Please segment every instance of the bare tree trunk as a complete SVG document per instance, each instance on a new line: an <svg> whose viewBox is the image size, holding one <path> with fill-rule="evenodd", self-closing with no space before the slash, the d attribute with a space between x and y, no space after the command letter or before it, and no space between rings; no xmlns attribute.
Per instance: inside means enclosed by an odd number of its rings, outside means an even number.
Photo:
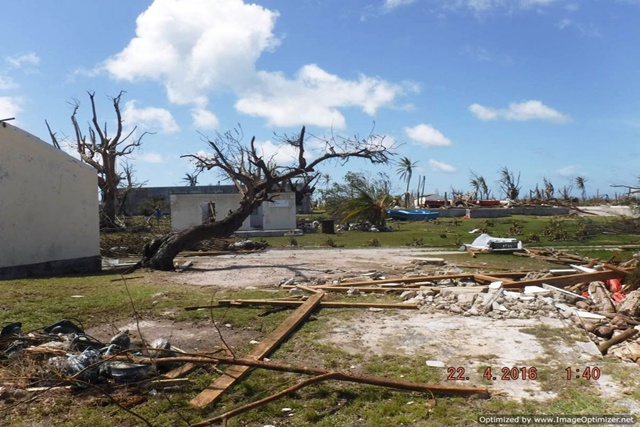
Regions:
<svg viewBox="0 0 640 427"><path fill-rule="evenodd" d="M195 226L178 232L172 233L159 239L154 240L150 243L145 245L143 249L143 258L141 262L141 266L158 270L169 271L175 270L173 260L180 252L189 248L201 241L213 238L225 238L230 236L241 227L243 222L249 217L253 209L257 208L263 202L254 200L253 203L243 201L237 210L229 214L226 218L221 221Z"/></svg>

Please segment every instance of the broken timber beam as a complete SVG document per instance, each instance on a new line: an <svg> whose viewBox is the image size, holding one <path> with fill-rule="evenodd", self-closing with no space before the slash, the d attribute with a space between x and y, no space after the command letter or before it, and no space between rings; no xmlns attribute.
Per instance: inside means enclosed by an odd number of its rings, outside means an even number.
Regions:
<svg viewBox="0 0 640 427"><path fill-rule="evenodd" d="M414 287L386 287L364 286L356 286L351 288L336 286L324 286L320 289L326 291L347 292L352 289L357 291L366 292L389 293L393 292L400 293L407 291L414 291L417 289ZM441 288L423 285L426 287L422 290L428 290L436 292L440 292ZM292 285L286 285L281 288L286 289L296 288L298 286Z"/></svg>
<svg viewBox="0 0 640 427"><path fill-rule="evenodd" d="M154 359L153 363L159 364L168 363L180 363L185 362L199 364L209 364L213 363L256 368L309 375L322 375L336 373L340 378L334 378L344 381L387 387L420 392L429 392L441 396L461 396L465 397L472 396L489 397L495 390L485 388L453 386L424 383L355 374L344 373L318 368L314 368L284 364L271 361L265 361L246 358L212 357L174 357L170 358ZM148 359L134 358L137 363L150 363Z"/></svg>
<svg viewBox="0 0 640 427"><path fill-rule="evenodd" d="M474 274L472 273L468 273L464 274L458 274L438 275L428 276L410 277L389 279L375 280L364 281L342 282L331 286L349 287L350 286L369 286L377 284L396 283L412 283L426 281L439 280L452 279L473 278ZM324 289L324 286L319 286L320 289Z"/></svg>
<svg viewBox="0 0 640 427"><path fill-rule="evenodd" d="M201 309L234 306L261 306L265 305L280 306L300 306L306 303L305 301L293 300L292 301L260 299L256 300L221 300L217 301L217 305L184 307L185 311L191 311ZM412 304L388 303L363 303L341 302L322 302L317 305L322 308L385 308L408 309L418 309L418 305Z"/></svg>
<svg viewBox="0 0 640 427"><path fill-rule="evenodd" d="M508 279L489 275L485 274L475 274L474 277L474 281L481 283L485 283L502 282L506 280L509 281Z"/></svg>
<svg viewBox="0 0 640 427"><path fill-rule="evenodd" d="M623 276L627 273L623 271L606 270L589 273L585 273L536 279L517 281L504 281L502 286L506 289L518 289L533 285L540 286L545 283L560 288L581 283L587 283L595 281L604 281L610 279L625 277Z"/></svg>
<svg viewBox="0 0 640 427"><path fill-rule="evenodd" d="M298 325L303 322L319 304L324 296L324 293L318 293L311 296L271 333L256 346L247 356L248 359L257 360L261 359L266 356L278 346ZM212 382L208 388L204 390L190 402L191 406L195 408L202 409L215 402L219 399L222 393L247 375L251 367L234 365L229 367L224 374Z"/></svg>
<svg viewBox="0 0 640 427"><path fill-rule="evenodd" d="M615 336L609 340L604 342L598 346L598 350L604 355L606 355L610 347L616 344L623 342L628 339L632 337L638 333L638 330L632 328L627 330Z"/></svg>

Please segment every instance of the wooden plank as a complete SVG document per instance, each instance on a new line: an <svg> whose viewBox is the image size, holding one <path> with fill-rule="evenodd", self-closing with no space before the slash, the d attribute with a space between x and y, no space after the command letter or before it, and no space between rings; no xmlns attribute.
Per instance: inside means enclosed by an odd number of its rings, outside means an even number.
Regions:
<svg viewBox="0 0 640 427"><path fill-rule="evenodd" d="M474 277L474 281L484 283L502 282L506 280L511 281L506 278L502 278L485 274L475 274Z"/></svg>
<svg viewBox="0 0 640 427"><path fill-rule="evenodd" d="M269 354L304 320L308 317L311 312L318 306L324 296L324 293L318 293L311 296L271 333L256 346L246 357L250 359L257 360L261 359ZM217 401L225 390L230 387L243 378L248 374L251 368L247 366L234 365L229 367L224 374L211 383L209 387L203 391L190 402L191 406L195 408L202 409Z"/></svg>
<svg viewBox="0 0 640 427"><path fill-rule="evenodd" d="M304 301L294 301L258 299L259 300L221 300L217 301L218 305L206 306L185 307L186 312L205 308L214 308L224 306L261 306L265 305L278 306L300 306L307 303ZM317 305L322 308L384 308L407 309L418 309L417 305L412 304L390 303L366 303L344 302L321 302Z"/></svg>
<svg viewBox="0 0 640 427"><path fill-rule="evenodd" d="M360 286L356 287L352 287L357 291L367 292L388 293L394 292L401 293L405 291L415 291L418 289L415 287L386 287L364 286ZM343 292L348 292L351 288L336 286L322 286L322 290L328 291ZM422 285L426 287L422 291L433 291L437 293L440 292L441 288Z"/></svg>
<svg viewBox="0 0 640 427"><path fill-rule="evenodd" d="M343 287L365 285L363 286L370 286L378 284L391 283L411 283L425 281L452 279L473 278L473 273L466 273L462 274L457 274L439 275L427 276L411 277L377 280L361 281L343 282L332 286L341 286Z"/></svg>
<svg viewBox="0 0 640 427"><path fill-rule="evenodd" d="M294 287L295 287L302 290L306 290L307 292L316 293L322 292L322 290L315 288L303 285L294 285Z"/></svg>
<svg viewBox="0 0 640 427"><path fill-rule="evenodd" d="M586 273L563 276L549 277L537 279L508 282L503 282L503 287L506 289L518 289L533 285L540 286L544 283L558 287L564 287L581 283L586 283L596 281L604 281L609 279L625 277L622 272L610 270L605 270L592 273Z"/></svg>
<svg viewBox="0 0 640 427"><path fill-rule="evenodd" d="M196 364L190 363L186 363L181 366L174 369L162 375L164 378L171 379L176 379L193 371L198 367Z"/></svg>

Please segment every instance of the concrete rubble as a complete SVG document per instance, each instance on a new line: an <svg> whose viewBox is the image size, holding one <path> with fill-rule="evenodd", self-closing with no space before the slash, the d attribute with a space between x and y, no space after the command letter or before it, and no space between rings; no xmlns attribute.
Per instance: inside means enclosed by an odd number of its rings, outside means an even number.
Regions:
<svg viewBox="0 0 640 427"><path fill-rule="evenodd" d="M496 319L525 319L548 318L564 319L585 330L604 355L640 363L640 336L627 331L634 329L640 330L640 283L630 283L622 285L624 279L633 269L638 267L638 256L625 265L617 267L590 262L588 266L572 265L571 269L555 270L521 273L516 281L513 272L503 273L464 274L463 270L438 258L416 259L409 265L395 269L404 273L401 278L387 279L383 272L366 272L357 277L345 277L330 283L326 280L295 277L281 283L280 287L299 290L298 285L308 285L328 292L343 291L349 296L368 294L396 292L403 303L430 313L448 313L454 316L484 316ZM580 282L565 286L566 278L573 275L606 274L608 270L618 278ZM533 281L539 283L518 288L518 282ZM610 344L618 337L626 339Z"/></svg>

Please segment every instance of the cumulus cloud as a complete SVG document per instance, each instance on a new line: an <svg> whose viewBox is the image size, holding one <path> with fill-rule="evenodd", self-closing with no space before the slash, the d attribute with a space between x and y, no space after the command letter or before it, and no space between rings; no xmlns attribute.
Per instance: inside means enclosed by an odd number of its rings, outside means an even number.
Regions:
<svg viewBox="0 0 640 427"><path fill-rule="evenodd" d="M408 5L409 5L415 2L417 0L385 0L383 8L388 11L392 10L401 6Z"/></svg>
<svg viewBox="0 0 640 427"><path fill-rule="evenodd" d="M196 107L191 110L192 117L194 125L199 129L210 129L212 130L217 128L219 124L219 120L215 114L203 108Z"/></svg>
<svg viewBox="0 0 640 427"><path fill-rule="evenodd" d="M39 56L34 53L29 53L24 55L18 56L9 56L5 58L10 65L15 68L21 68L25 66L35 66L39 64L40 60Z"/></svg>
<svg viewBox="0 0 640 427"><path fill-rule="evenodd" d="M279 165L290 164L297 159L297 150L289 144L283 143L274 143L269 140L265 141L256 141L255 145L258 152L262 157L268 161L272 161Z"/></svg>
<svg viewBox="0 0 640 427"><path fill-rule="evenodd" d="M517 103L511 103L506 109L497 109L483 106L477 103L470 105L469 110L478 118L484 121L501 119L506 120L526 121L531 120L541 120L559 123L571 121L570 117L555 110L545 105L541 101L535 100L530 100Z"/></svg>
<svg viewBox="0 0 640 427"><path fill-rule="evenodd" d="M23 110L22 106L24 102L22 98L17 96L13 97L9 96L0 97L0 118L4 119L7 118L17 117Z"/></svg>
<svg viewBox="0 0 640 427"><path fill-rule="evenodd" d="M429 165L432 171L436 171L448 173L453 173L457 172L458 169L456 167L446 163L438 161L434 159L429 159Z"/></svg>
<svg viewBox="0 0 640 427"><path fill-rule="evenodd" d="M136 101L130 101L126 103L122 113L124 122L130 127L137 126L146 131L158 131L169 134L179 132L179 127L169 111L165 109L153 107L141 108L136 108Z"/></svg>
<svg viewBox="0 0 640 427"><path fill-rule="evenodd" d="M339 108L356 106L361 108L367 114L374 115L379 108L392 102L396 96L404 91L404 86L390 83L380 79L361 75L358 80L346 80L325 71L313 63L302 67L292 81L280 73L260 72L256 75L262 83L259 91L248 91L241 95L236 104L236 109L245 114L267 118L270 125L277 126L292 126L300 124L307 124L342 129L346 127L346 121Z"/></svg>
<svg viewBox="0 0 640 427"><path fill-rule="evenodd" d="M303 65L292 79L280 72L256 70L256 62L263 53L277 47L281 41L273 33L278 13L255 4L246 4L241 0L155 0L137 20L136 35L121 52L106 60L102 67L114 78L129 81L154 80L164 85L169 100L174 103L195 106L194 121L213 125L213 113L204 114L211 94L220 91L232 92L237 96L236 109L242 113L267 119L268 123L275 126L289 126L303 124L344 128L346 124L340 108L358 107L371 116L381 107L391 104L398 95L414 88L408 85L390 83L378 78L362 75L354 80L347 80L326 71L314 64Z"/></svg>
<svg viewBox="0 0 640 427"><path fill-rule="evenodd" d="M404 128L406 135L418 144L429 146L448 146L452 145L451 140L446 137L439 131L430 125L426 124L420 124L413 127L408 127Z"/></svg>
<svg viewBox="0 0 640 427"><path fill-rule="evenodd" d="M160 153L147 152L136 156L136 160L139 160L143 162L150 163L162 163L165 161Z"/></svg>

